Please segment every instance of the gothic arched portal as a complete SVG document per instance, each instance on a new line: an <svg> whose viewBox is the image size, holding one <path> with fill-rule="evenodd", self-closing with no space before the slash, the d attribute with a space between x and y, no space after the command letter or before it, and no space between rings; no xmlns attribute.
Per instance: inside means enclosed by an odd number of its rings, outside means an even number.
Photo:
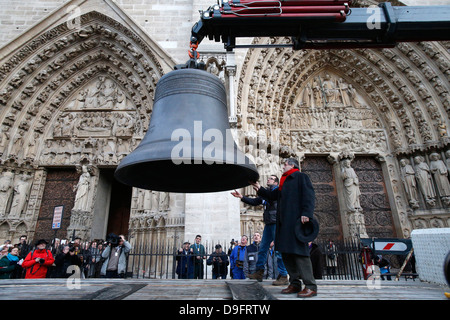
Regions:
<svg viewBox="0 0 450 320"><path fill-rule="evenodd" d="M294 156L305 162L306 170L317 170L311 167L310 159L329 160L332 178L328 183L330 191L318 198L319 202L334 195L332 207L335 213L332 219L318 215L324 221L341 221L342 229L333 231L329 228L322 236L329 232L338 237L351 235L351 218L345 210L340 164L343 159L349 158L361 178L374 170L361 171L364 163L372 161L378 165L378 173L370 179L381 180L375 190L363 190L363 211L365 219L364 225L369 236L392 236L409 237L411 230L418 226L415 222L417 216L426 215L432 209L440 209L442 222L448 225L449 205L445 194L437 195L433 206L418 189L418 206L412 206L404 184L405 178L400 168L400 159L407 158L410 163L419 154L429 161L428 156L435 151L444 160L450 156L445 154L449 147L450 85L448 81L450 68L447 43L423 42L415 44L403 43L393 49L325 50L294 51L286 48L249 48L240 72L237 100L238 127L244 130L247 143L253 137L257 142L262 136L268 148L261 152L256 148L247 148L260 165L261 182L265 183L265 174L281 173L273 163L278 163L285 157ZM253 44L282 44L290 40L281 38L260 39L255 37ZM379 202L368 205L367 198ZM266 156L266 150L272 151L272 155Z"/></svg>

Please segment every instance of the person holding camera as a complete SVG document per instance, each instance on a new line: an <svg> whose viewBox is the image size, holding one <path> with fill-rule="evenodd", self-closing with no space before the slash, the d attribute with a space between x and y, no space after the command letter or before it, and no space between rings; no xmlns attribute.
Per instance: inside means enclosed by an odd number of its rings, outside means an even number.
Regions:
<svg viewBox="0 0 450 320"><path fill-rule="evenodd" d="M46 240L42 239L37 241L35 250L29 252L22 264L22 267L26 269L25 279L42 278L46 278L47 274L48 268L51 267L55 260L50 250L47 250L46 247L48 243Z"/></svg>
<svg viewBox="0 0 450 320"><path fill-rule="evenodd" d="M126 269L127 259L127 255L131 249L130 243L126 241L123 235L118 236L114 234L110 234L107 239L107 243L108 245L103 252L102 257L106 259L103 263L101 271L101 276L105 278L124 278Z"/></svg>
<svg viewBox="0 0 450 320"><path fill-rule="evenodd" d="M178 250L176 258L177 264L176 274L178 275L178 279L194 279L194 253L192 248L190 248L190 244L187 240L183 245L183 247Z"/></svg>
<svg viewBox="0 0 450 320"><path fill-rule="evenodd" d="M74 273L72 268L68 268L71 266L76 266L81 269L82 262L80 258L76 253L76 247L67 245L64 245L62 252L57 255L55 259L55 264L56 266L52 277L59 278L66 278L70 277ZM79 273L81 277L81 270Z"/></svg>
<svg viewBox="0 0 450 320"><path fill-rule="evenodd" d="M213 266L212 271L212 278L215 279L221 278L222 279L226 279L227 273L227 267L229 264L228 257L226 253L222 251L222 247L219 243L215 247L215 252L213 252L207 260L207 265L211 265Z"/></svg>
<svg viewBox="0 0 450 320"><path fill-rule="evenodd" d="M243 268L244 268L245 254L247 247L248 238L245 234L241 238L241 243L233 249L233 250L230 256L230 269L232 270L233 278L234 279L245 279L245 276Z"/></svg>

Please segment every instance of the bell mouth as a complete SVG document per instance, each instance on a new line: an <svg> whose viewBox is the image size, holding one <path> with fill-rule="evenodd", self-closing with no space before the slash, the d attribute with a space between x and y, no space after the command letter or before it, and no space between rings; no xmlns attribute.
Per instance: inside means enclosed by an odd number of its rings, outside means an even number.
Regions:
<svg viewBox="0 0 450 320"><path fill-rule="evenodd" d="M209 164L204 161L201 163L186 163L176 164L171 160L156 160L156 161L136 163L118 168L115 173L116 179L125 184L142 189L158 191L181 193L201 193L225 191L244 187L249 185L249 181L257 181L259 176L253 165L219 163L213 163Z"/></svg>

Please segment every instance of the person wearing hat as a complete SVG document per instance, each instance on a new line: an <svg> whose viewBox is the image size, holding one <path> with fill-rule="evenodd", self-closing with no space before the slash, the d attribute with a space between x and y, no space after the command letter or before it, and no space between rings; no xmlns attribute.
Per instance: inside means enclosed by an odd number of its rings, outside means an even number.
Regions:
<svg viewBox="0 0 450 320"><path fill-rule="evenodd" d="M178 253L176 257L177 263L176 274L178 275L178 279L194 279L194 252L192 248L190 248L190 243L187 241L184 243L182 248L178 250Z"/></svg>
<svg viewBox="0 0 450 320"><path fill-rule="evenodd" d="M258 195L264 198L278 201L276 227L275 246L282 255L282 258L289 275L289 286L281 292L285 294L296 293L298 297L303 298L311 297L317 295L317 285L314 278L308 243L316 238L319 230L319 226L316 219L313 218L315 203L315 193L310 178L304 173L300 172L298 161L293 158L289 158L284 162L283 169L283 174L280 180L279 188L273 190L269 190L260 186L258 182L251 183ZM302 291L302 280L305 287Z"/></svg>
<svg viewBox="0 0 450 320"><path fill-rule="evenodd" d="M46 249L48 242L43 239L37 241L35 250L29 252L22 264L22 267L26 269L25 279L36 278L46 278L48 268L52 265L55 261L51 252Z"/></svg>
<svg viewBox="0 0 450 320"><path fill-rule="evenodd" d="M216 244L218 245L215 245L215 251L211 254L207 260L207 265L212 265L212 279L226 279L227 273L227 267L229 263L228 257L226 253L222 251L222 247L220 244Z"/></svg>

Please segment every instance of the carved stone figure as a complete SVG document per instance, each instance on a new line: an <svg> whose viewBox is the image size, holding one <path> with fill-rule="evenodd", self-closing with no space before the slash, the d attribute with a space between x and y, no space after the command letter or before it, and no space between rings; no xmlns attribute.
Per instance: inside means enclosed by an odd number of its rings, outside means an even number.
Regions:
<svg viewBox="0 0 450 320"><path fill-rule="evenodd" d="M339 94L338 90L334 81L329 74L325 74L325 79L323 83L323 87L327 101L325 102L330 103L334 103L339 102Z"/></svg>
<svg viewBox="0 0 450 320"><path fill-rule="evenodd" d="M27 154L26 152L28 158L30 158L34 160L36 157L38 144L39 138L39 133L34 131L33 136L29 141L28 144Z"/></svg>
<svg viewBox="0 0 450 320"><path fill-rule="evenodd" d="M446 165L449 175L450 173L450 150L449 150L445 152L446 158Z"/></svg>
<svg viewBox="0 0 450 320"><path fill-rule="evenodd" d="M15 134L14 138L13 139L13 143L10 152L10 154L19 157L19 156L22 152L24 142L23 139L24 132L23 130L19 130L19 132Z"/></svg>
<svg viewBox="0 0 450 320"><path fill-rule="evenodd" d="M401 171L401 178L408 198L409 204L413 209L419 208L419 203L418 199L419 199L417 190L417 186L415 178L415 173L413 167L409 163L408 159L400 159Z"/></svg>
<svg viewBox="0 0 450 320"><path fill-rule="evenodd" d="M167 211L169 208L169 197L170 197L168 192L160 192L159 207L159 211Z"/></svg>
<svg viewBox="0 0 450 320"><path fill-rule="evenodd" d="M7 127L3 126L0 133L0 155L4 153L6 150L9 140L9 135Z"/></svg>
<svg viewBox="0 0 450 320"><path fill-rule="evenodd" d="M359 180L354 170L351 166L351 160L347 159L344 159L341 164L341 172L344 185L344 196L346 207L348 211L353 212L361 209L360 202L359 198L361 194L359 186Z"/></svg>
<svg viewBox="0 0 450 320"><path fill-rule="evenodd" d="M74 187L74 191L77 191L76 194L73 210L88 211L89 211L89 206L88 208L89 200L89 192L90 182L91 176L86 165L83 165L81 169L82 171L78 184Z"/></svg>
<svg viewBox="0 0 450 320"><path fill-rule="evenodd" d="M432 180L429 166L424 162L424 158L421 156L416 156L414 159L416 177L419 183L420 189L428 205L435 206L435 198L436 196Z"/></svg>
<svg viewBox="0 0 450 320"><path fill-rule="evenodd" d="M11 218L19 218L26 206L28 199L30 189L31 181L30 182L31 176L26 173L22 173L19 180L14 188L14 195L9 216Z"/></svg>
<svg viewBox="0 0 450 320"><path fill-rule="evenodd" d="M440 159L440 155L437 153L432 153L430 156L431 161L430 162L430 170L433 175L435 181L437 186L438 192L442 200L447 206L450 205L450 184L448 178L448 171L444 162Z"/></svg>
<svg viewBox="0 0 450 320"><path fill-rule="evenodd" d="M10 198L12 191L13 176L14 176L12 172L6 171L0 176L0 217L5 215L9 198Z"/></svg>

